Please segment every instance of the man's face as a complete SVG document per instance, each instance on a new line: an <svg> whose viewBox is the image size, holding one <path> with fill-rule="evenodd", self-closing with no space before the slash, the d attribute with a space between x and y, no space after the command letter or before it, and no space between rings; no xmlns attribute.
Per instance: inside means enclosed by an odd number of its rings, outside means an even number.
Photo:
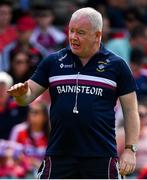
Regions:
<svg viewBox="0 0 147 180"><path fill-rule="evenodd" d="M9 24L11 19L11 8L9 6L5 5L4 5L0 7L0 24L1 26L5 26Z"/></svg>
<svg viewBox="0 0 147 180"><path fill-rule="evenodd" d="M142 105L139 105L138 108L139 114L141 125L141 127L147 126L147 110L146 106Z"/></svg>
<svg viewBox="0 0 147 180"><path fill-rule="evenodd" d="M30 36L31 38L32 30L27 30L25 31L18 31L18 38L21 43L27 43L28 45L29 42Z"/></svg>
<svg viewBox="0 0 147 180"><path fill-rule="evenodd" d="M95 32L92 27L91 23L89 21L86 17L81 17L79 18L73 19L71 18L69 25L69 41L71 49L72 52L78 56L82 58L86 58L92 55L95 48L96 46L97 48L100 41L100 32Z"/></svg>
<svg viewBox="0 0 147 180"><path fill-rule="evenodd" d="M53 16L51 15L47 15L49 16L41 16L36 18L36 20L40 27L44 29L48 28L48 26L50 26L52 24L53 20Z"/></svg>

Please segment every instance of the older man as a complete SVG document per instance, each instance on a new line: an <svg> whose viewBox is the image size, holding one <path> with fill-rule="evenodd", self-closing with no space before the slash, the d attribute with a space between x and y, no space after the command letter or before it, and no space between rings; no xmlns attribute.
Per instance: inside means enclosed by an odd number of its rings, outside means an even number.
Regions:
<svg viewBox="0 0 147 180"><path fill-rule="evenodd" d="M89 179L96 178L104 179L111 178L118 178L119 174L124 175L134 171L136 162L135 154L139 131L139 119L137 111L137 104L135 90L135 83L131 73L125 62L119 57L105 49L101 43L102 29L102 18L100 13L91 8L82 8L73 13L69 25L69 42L70 46L55 53L49 56L41 62L31 79L24 83L20 83L13 86L8 91L12 96L16 97L16 101L21 105L25 105L31 102L48 88L50 91L52 102L50 114L51 124L51 131L49 143L46 153L46 156L39 170L38 176L41 178L79 178ZM115 135L115 116L114 107L119 97L123 110L125 119L125 127L126 147L119 161L117 157Z"/></svg>
<svg viewBox="0 0 147 180"><path fill-rule="evenodd" d="M13 127L14 126L19 123L20 123L27 119L26 118L28 110L28 107L21 107L17 105L13 98L12 98L8 95L7 91L13 83L13 79L12 78L8 73L1 71L0 72L0 139L8 139L10 135L10 133Z"/></svg>

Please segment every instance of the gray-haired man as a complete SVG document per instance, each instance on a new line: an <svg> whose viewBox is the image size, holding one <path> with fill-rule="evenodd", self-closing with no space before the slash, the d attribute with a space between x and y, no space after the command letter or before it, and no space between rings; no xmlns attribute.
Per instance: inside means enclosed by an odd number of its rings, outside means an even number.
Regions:
<svg viewBox="0 0 147 180"><path fill-rule="evenodd" d="M135 152L135 148L138 140L139 130L139 119L137 109L137 103L135 90L136 86L130 70L126 64L122 59L111 52L105 49L101 43L102 31L102 18L100 13L91 8L82 8L73 13L69 25L69 41L70 47L63 49L58 52L51 55L41 62L31 79L24 83L17 84L10 88L9 93L16 97L16 101L22 106L31 102L49 87L52 101L50 117L51 123L51 131L49 143L45 158L39 170L38 174L39 178L53 178L58 179L73 178L96 179L118 178L119 174L124 175L133 172L136 163ZM119 97L122 106L125 120L125 140L126 146L119 162L117 156L115 136L115 115L114 108Z"/></svg>

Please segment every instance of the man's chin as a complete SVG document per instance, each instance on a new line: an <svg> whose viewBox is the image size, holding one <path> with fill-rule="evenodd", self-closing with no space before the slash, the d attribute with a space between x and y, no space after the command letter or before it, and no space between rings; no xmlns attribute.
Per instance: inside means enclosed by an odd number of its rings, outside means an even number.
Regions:
<svg viewBox="0 0 147 180"><path fill-rule="evenodd" d="M75 49L71 49L72 53L78 56L80 56L80 54L81 54L79 50Z"/></svg>

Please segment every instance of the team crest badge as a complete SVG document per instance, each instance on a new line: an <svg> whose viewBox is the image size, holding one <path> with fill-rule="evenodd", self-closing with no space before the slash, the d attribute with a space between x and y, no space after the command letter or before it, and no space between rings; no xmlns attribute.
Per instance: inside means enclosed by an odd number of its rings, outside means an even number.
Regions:
<svg viewBox="0 0 147 180"><path fill-rule="evenodd" d="M96 71L100 72L104 72L105 70L106 65L110 62L107 58L105 61L98 61L98 65L96 69Z"/></svg>

